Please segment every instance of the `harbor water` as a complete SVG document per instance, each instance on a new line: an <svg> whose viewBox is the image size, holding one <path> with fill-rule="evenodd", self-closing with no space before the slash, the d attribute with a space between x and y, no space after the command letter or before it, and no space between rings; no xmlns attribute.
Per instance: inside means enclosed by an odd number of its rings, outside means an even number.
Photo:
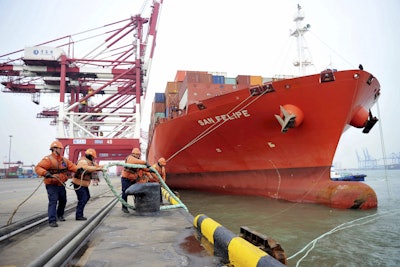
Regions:
<svg viewBox="0 0 400 267"><path fill-rule="evenodd" d="M267 199L262 197L222 195L190 191L179 191L181 199L192 215L204 214L212 218L236 234L240 233L240 226L246 226L275 240L282 246L288 259L288 266L344 266L400 266L400 170L369 170L361 172L367 175L365 182L375 190L378 198L378 208L371 210L339 210L320 205L291 203L284 201Z"/></svg>

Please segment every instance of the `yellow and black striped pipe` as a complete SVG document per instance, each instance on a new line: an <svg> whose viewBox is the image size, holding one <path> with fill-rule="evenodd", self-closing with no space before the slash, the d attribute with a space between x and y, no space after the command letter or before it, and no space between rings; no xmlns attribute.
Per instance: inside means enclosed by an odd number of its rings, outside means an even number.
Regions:
<svg viewBox="0 0 400 267"><path fill-rule="evenodd" d="M228 261L231 266L238 267L262 267L266 266L271 267L279 267L286 266L265 252L244 239L236 235L212 219L203 214L195 216L193 223L197 229L214 247L214 255L220 257L225 261Z"/></svg>
<svg viewBox="0 0 400 267"><path fill-rule="evenodd" d="M162 189L162 194L165 199L170 203L174 205L179 204L177 200L174 199L168 191L163 188Z"/></svg>

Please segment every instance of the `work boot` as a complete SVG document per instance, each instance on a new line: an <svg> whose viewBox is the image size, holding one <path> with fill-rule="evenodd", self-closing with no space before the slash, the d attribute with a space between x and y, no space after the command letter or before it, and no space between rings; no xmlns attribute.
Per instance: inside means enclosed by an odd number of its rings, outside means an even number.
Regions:
<svg viewBox="0 0 400 267"><path fill-rule="evenodd" d="M58 219L58 221L65 221L65 218L63 216L59 216Z"/></svg>
<svg viewBox="0 0 400 267"><path fill-rule="evenodd" d="M83 217L76 217L76 220L80 221L87 220L87 218L82 216Z"/></svg>
<svg viewBox="0 0 400 267"><path fill-rule="evenodd" d="M124 213L129 213L128 208L124 206L123 205L122 210Z"/></svg>
<svg viewBox="0 0 400 267"><path fill-rule="evenodd" d="M49 225L51 227L58 227L58 224L55 222L50 222Z"/></svg>

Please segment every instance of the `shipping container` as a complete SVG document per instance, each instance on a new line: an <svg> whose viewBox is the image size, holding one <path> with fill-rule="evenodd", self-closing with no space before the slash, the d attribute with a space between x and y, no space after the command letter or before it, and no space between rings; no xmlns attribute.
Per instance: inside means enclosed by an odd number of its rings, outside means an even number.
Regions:
<svg viewBox="0 0 400 267"><path fill-rule="evenodd" d="M175 79L174 81L177 82L181 82L185 79L186 73L186 71L180 70L178 70L176 74Z"/></svg>
<svg viewBox="0 0 400 267"><path fill-rule="evenodd" d="M238 75L236 78L236 83L239 84L250 84L250 76L248 75Z"/></svg>
<svg viewBox="0 0 400 267"><path fill-rule="evenodd" d="M236 85L237 84L236 79L237 78L225 77L224 81L225 79L225 84L232 84Z"/></svg>
<svg viewBox="0 0 400 267"><path fill-rule="evenodd" d="M225 77L223 76L219 76L213 75L212 78L212 83L215 84L224 84L225 82Z"/></svg>
<svg viewBox="0 0 400 267"><path fill-rule="evenodd" d="M183 82L167 82L167 84L165 92L166 94L169 93L178 93L180 87L182 83Z"/></svg>
<svg viewBox="0 0 400 267"><path fill-rule="evenodd" d="M221 95L232 92L236 90L237 86L236 84L213 84L203 85L196 83L189 83L186 90L184 95L180 99L180 104L179 106L181 109L195 103L197 103L206 99L212 98Z"/></svg>
<svg viewBox="0 0 400 267"><path fill-rule="evenodd" d="M167 115L163 112L155 112L153 118L154 116L154 122L156 122L161 118L165 118L166 116Z"/></svg>
<svg viewBox="0 0 400 267"><path fill-rule="evenodd" d="M166 107L166 103L165 102L159 103L161 102L153 102L152 107L152 113L163 112L165 112Z"/></svg>
<svg viewBox="0 0 400 267"><path fill-rule="evenodd" d="M187 81L189 83L196 83L194 82L201 83L212 83L212 75L206 72L201 72L187 71L186 74L185 80L183 81Z"/></svg>
<svg viewBox="0 0 400 267"><path fill-rule="evenodd" d="M250 85L261 85L263 84L263 80L262 76L250 76Z"/></svg>
<svg viewBox="0 0 400 267"><path fill-rule="evenodd" d="M272 82L272 78L268 78L264 77L263 80L263 84L270 82Z"/></svg>
<svg viewBox="0 0 400 267"><path fill-rule="evenodd" d="M163 93L156 93L158 92L155 93L154 102L159 103L165 103L165 94Z"/></svg>
<svg viewBox="0 0 400 267"><path fill-rule="evenodd" d="M176 93L168 93L170 94L166 94L166 107L168 107L172 105L177 105L179 102L178 94Z"/></svg>

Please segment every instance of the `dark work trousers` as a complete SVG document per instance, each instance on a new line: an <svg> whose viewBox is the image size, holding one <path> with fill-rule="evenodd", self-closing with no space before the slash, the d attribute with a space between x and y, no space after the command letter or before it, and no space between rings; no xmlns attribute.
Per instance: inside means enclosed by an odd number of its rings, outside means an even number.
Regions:
<svg viewBox="0 0 400 267"><path fill-rule="evenodd" d="M126 201L127 203L127 199L128 195L125 194L125 190L135 183L137 181L134 181L121 177L121 182L122 192L122 196L121 194L122 199ZM127 208L123 205L122 203L122 208Z"/></svg>
<svg viewBox="0 0 400 267"><path fill-rule="evenodd" d="M84 215L83 216L85 206L90 198L90 194L89 189L88 187L80 186L76 184L74 184L74 186L78 201L76 209L76 218L83 217Z"/></svg>
<svg viewBox="0 0 400 267"><path fill-rule="evenodd" d="M48 204L48 221L49 223L57 221L57 217L63 217L67 200L67 198L66 191L64 186L50 185L46 185L46 188L48 196L49 203Z"/></svg>

